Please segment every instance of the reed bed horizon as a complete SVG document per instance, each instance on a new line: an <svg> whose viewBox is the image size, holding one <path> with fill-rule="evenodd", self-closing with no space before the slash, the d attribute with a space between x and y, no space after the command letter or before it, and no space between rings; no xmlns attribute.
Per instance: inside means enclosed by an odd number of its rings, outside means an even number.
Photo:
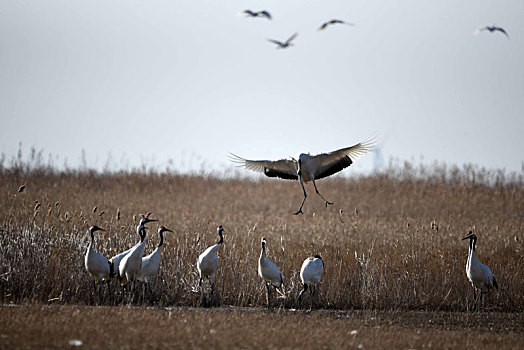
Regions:
<svg viewBox="0 0 524 350"><path fill-rule="evenodd" d="M522 249L524 190L522 175L467 166L437 166L430 168L405 163L401 165L392 164L383 172L351 178L351 167L346 175L318 181L317 185L324 196L336 204L326 209L310 185L303 215L292 216L303 196L298 182L270 179L246 178L240 176L184 175L151 171L125 171L106 173L86 170L60 171L23 164L0 168L0 260L0 300L4 303L32 303L95 304L91 280L84 268L84 257L89 241L87 230L93 224L108 230L103 234L95 234L95 249L108 258L129 248L137 242L135 228L141 214L151 213L151 217L159 220L158 225L150 224L145 254L149 254L158 244L156 230L160 224L174 230L175 234L166 234L160 273L153 279L152 286L159 306L198 306L200 302L196 258L205 248L217 241L216 227L221 224L225 227L224 244L219 250L220 264L216 280L216 305L259 306L265 305L265 286L257 274L257 262L260 251L260 238L267 237L268 257L279 266L284 276L286 298L274 299L273 305L296 308L300 289L299 270L304 259L319 253L324 260L326 268L313 305L318 308L335 309L391 309L465 311L471 306L473 293L465 272L468 245L460 240L471 229L478 235L477 251L480 261L491 267L501 289L484 298L485 309L496 311L524 311L522 268L524 264ZM119 295L118 284L114 278L111 282L113 298ZM110 305L104 285L101 304Z"/></svg>

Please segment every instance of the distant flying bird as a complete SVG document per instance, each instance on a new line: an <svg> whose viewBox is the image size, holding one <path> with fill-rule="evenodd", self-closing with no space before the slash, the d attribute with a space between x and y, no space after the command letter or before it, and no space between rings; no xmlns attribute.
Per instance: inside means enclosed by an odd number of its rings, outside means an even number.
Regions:
<svg viewBox="0 0 524 350"><path fill-rule="evenodd" d="M268 19L272 19L272 18L271 14L267 11L266 10L258 11L252 11L248 9L247 9L242 12L245 14L249 17L264 17Z"/></svg>
<svg viewBox="0 0 524 350"><path fill-rule="evenodd" d="M482 304L482 295L484 291L487 292L494 287L498 290L498 285L495 277L488 266L481 263L477 257L475 249L477 239L476 235L469 231L468 235L461 240L469 239L469 243L468 258L466 266L466 270L467 276L473 286L474 294L474 301L472 311L474 311L477 303L477 295L476 291L478 288L480 294L479 311L481 310Z"/></svg>
<svg viewBox="0 0 524 350"><path fill-rule="evenodd" d="M475 30L475 34L477 35L478 34L482 31L486 31L487 30L490 32L500 31L502 33L507 36L508 40L510 38L508 34L502 27L493 25L494 26L486 26L480 27Z"/></svg>
<svg viewBox="0 0 524 350"><path fill-rule="evenodd" d="M101 279L106 281L110 298L111 298L110 290L110 286L109 282L111 277L110 274L110 262L102 255L94 249L94 232L99 231L106 231L96 226L92 226L89 230L90 238L91 238L85 257L85 267L88 273L94 278L93 283L95 297L96 299L96 280Z"/></svg>
<svg viewBox="0 0 524 350"><path fill-rule="evenodd" d="M276 264L269 260L266 256L265 248L266 242L266 238L262 238L261 241L262 245L262 249L259 257L258 268L258 272L259 276L263 279L266 285L267 289L267 307L270 308L270 301L271 287L276 288L274 289L280 288L282 292L283 282L283 277L279 269Z"/></svg>
<svg viewBox="0 0 524 350"><path fill-rule="evenodd" d="M156 249L149 255L142 258L142 264L141 268L136 277L136 279L145 283L143 290L143 302L145 302L145 285L147 285L150 293L154 299L154 294L151 289L150 284L152 277L158 273L160 265L161 256L161 252L163 244L163 233L166 232L173 232L173 231L163 226L159 226L158 232L160 239L159 243Z"/></svg>
<svg viewBox="0 0 524 350"><path fill-rule="evenodd" d="M300 277L303 284L303 290L300 292L298 300L301 301L304 293L306 292L309 286L310 294L310 306L309 310L311 311L313 303L313 299L316 287L316 284L320 282L321 278L324 268L324 263L320 255L315 255L315 257L310 257L305 260L302 265L300 272Z"/></svg>
<svg viewBox="0 0 524 350"><path fill-rule="evenodd" d="M340 149L332 152L313 155L303 153L298 156L298 160L294 158L277 160L278 161L262 160L248 160L231 153L230 160L248 170L264 173L267 177L277 177L290 180L299 180L303 190L304 197L300 207L294 215L302 213L302 208L307 196L304 185L304 182L312 181L316 192L322 199L326 206L333 204L325 199L319 192L314 181L329 176L338 172L351 165L356 158L372 150L375 146L375 138L371 136L362 142L350 147Z"/></svg>
<svg viewBox="0 0 524 350"><path fill-rule="evenodd" d="M217 233L220 238L217 244L214 245L207 248L204 252L199 255L197 262L197 267L199 274L199 285L201 292L202 301L204 304L206 303L202 286L203 277L207 277L210 283L211 287L210 303L213 304L214 284L216 274L219 264L219 259L217 253L218 248L223 244L223 235L224 230L221 224L217 229Z"/></svg>
<svg viewBox="0 0 524 350"><path fill-rule="evenodd" d="M319 28L319 30L324 30L328 25L339 24L345 24L349 26L354 26L354 24L352 23L346 22L342 20L334 19L331 20L326 22L324 22Z"/></svg>
<svg viewBox="0 0 524 350"><path fill-rule="evenodd" d="M272 39L268 39L268 41L273 43L277 45L276 49L284 49L290 46L294 46L293 45L291 42L297 37L298 33L295 33L284 42Z"/></svg>

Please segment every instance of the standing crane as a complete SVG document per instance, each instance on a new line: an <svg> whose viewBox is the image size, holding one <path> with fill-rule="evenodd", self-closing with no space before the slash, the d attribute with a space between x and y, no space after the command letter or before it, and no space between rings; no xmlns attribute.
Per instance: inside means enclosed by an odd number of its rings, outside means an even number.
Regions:
<svg viewBox="0 0 524 350"><path fill-rule="evenodd" d="M320 255L315 255L314 257L310 257L305 260L302 265L300 272L300 277L303 284L303 290L300 292L298 300L299 302L302 300L303 294L309 287L310 295L310 306L309 311L313 310L312 309L314 293L316 289L316 284L320 282L321 278L324 268L324 263Z"/></svg>
<svg viewBox="0 0 524 350"><path fill-rule="evenodd" d="M123 258L130 252L133 247L121 253L114 256L110 259L112 270L111 269L111 273L112 277L116 272L120 280L119 269L120 263ZM143 216L139 223L140 224L136 227L136 231L138 235L140 240L138 244L139 244L142 239L142 228L143 230L145 224L151 222L158 221L154 219L150 219Z"/></svg>
<svg viewBox="0 0 524 350"><path fill-rule="evenodd" d="M289 180L299 180L302 188L304 196L299 209L293 214L296 215L303 213L302 209L306 199L307 195L304 185L304 182L312 181L316 192L324 202L326 206L333 204L325 199L318 190L315 181L322 178L327 177L336 173L351 165L355 159L372 150L375 146L375 138L372 135L362 142L350 147L344 148L331 152L314 155L302 153L298 156L298 160L294 158L273 161L267 160L248 160L231 153L231 160L239 166L243 167L248 170L264 173L267 177L277 177Z"/></svg>
<svg viewBox="0 0 524 350"><path fill-rule="evenodd" d="M205 277L209 280L211 288L210 301L211 305L213 303L214 285L216 274L219 264L219 259L217 253L218 248L223 244L223 236L224 228L220 224L217 229L217 233L220 238L217 244L214 245L207 248L204 252L199 255L197 262L197 267L199 274L199 287L201 291L201 297L204 304L206 304L206 302L202 285L203 278Z"/></svg>
<svg viewBox="0 0 524 350"><path fill-rule="evenodd" d="M271 261L266 257L265 247L266 245L266 238L262 238L261 241L262 247L260 255L258 262L258 274L264 281L266 285L267 291L267 304L268 310L270 307L270 301L271 287L275 288L277 292L279 287L283 295L282 287L283 289L283 277L278 267Z"/></svg>
<svg viewBox="0 0 524 350"><path fill-rule="evenodd" d="M161 252L163 244L163 233L166 232L173 232L173 231L161 225L158 231L160 241L156 249L149 255L142 258L142 265L140 270L136 276L136 279L145 283L143 290L143 302L145 302L145 294L146 284L154 300L154 294L151 289L150 284L152 277L158 273L160 265L161 256Z"/></svg>
<svg viewBox="0 0 524 350"><path fill-rule="evenodd" d="M146 223L152 221L157 221L151 219L143 218L140 222L140 229L136 229L141 233L141 241L131 248L128 254L125 255L120 262L119 267L119 271L120 283L122 287L126 286L128 283L132 282L133 292L130 302L134 299L134 294L136 291L135 278L139 271L141 267L142 263L142 258L144 253L146 238L146 229L148 228L143 225Z"/></svg>
<svg viewBox="0 0 524 350"><path fill-rule="evenodd" d="M481 310L482 304L482 295L484 291L488 293L490 289L494 287L498 290L498 285L494 275L488 266L481 263L478 258L475 251L476 243L477 239L476 235L469 231L468 235L461 239L464 240L469 239L469 243L468 258L466 266L466 274L473 287L474 295L474 301L472 311L475 311L477 300L477 288L479 291L479 311Z"/></svg>
<svg viewBox="0 0 524 350"><path fill-rule="evenodd" d="M99 231L106 231L96 225L89 228L89 232L91 240L87 249L85 257L85 267L88 273L94 278L93 281L94 294L96 298L97 291L96 284L96 280L101 279L106 282L110 299L111 299L110 288L110 267L111 263L101 254L94 249L94 232ZM100 300L100 294L99 297Z"/></svg>

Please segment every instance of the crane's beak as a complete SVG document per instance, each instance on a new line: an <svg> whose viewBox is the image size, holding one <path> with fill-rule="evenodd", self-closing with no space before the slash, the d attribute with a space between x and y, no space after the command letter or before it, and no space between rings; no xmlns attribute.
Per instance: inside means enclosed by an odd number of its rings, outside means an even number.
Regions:
<svg viewBox="0 0 524 350"><path fill-rule="evenodd" d="M465 240L471 238L472 234L468 234L468 235L461 239L461 240Z"/></svg>
<svg viewBox="0 0 524 350"><path fill-rule="evenodd" d="M167 228L165 228L164 231L170 232L174 233L175 232Z"/></svg>
<svg viewBox="0 0 524 350"><path fill-rule="evenodd" d="M145 222L147 223L150 222L154 222L159 221L157 219L153 219L145 218Z"/></svg>

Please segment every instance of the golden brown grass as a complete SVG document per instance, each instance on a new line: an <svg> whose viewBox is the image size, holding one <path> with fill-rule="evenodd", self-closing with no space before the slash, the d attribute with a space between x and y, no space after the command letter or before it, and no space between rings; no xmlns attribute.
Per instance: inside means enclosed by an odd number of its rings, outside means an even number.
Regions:
<svg viewBox="0 0 524 350"><path fill-rule="evenodd" d="M196 259L199 253L217 240L216 225L225 226L225 245L219 249L220 265L216 281L216 305L263 306L265 301L265 288L256 271L261 237L267 237L270 258L279 266L284 275L288 298L275 300L274 306L297 307L296 297L300 289L299 272L302 261L308 256L322 254L326 268L315 302L316 308L465 311L472 302L472 290L465 273L467 243L459 240L471 229L478 235L477 251L480 260L492 268L501 290L484 298L486 311L524 311L523 238L524 191L521 180L506 182L495 179L489 187L482 174L467 169L438 176L406 176L400 172L362 177L356 179L336 178L319 181L318 186L324 196L336 204L326 209L310 186L303 216L292 216L303 198L299 183L275 180L220 179L209 176L189 176L138 172L108 174L0 169L0 299L5 303L37 302L44 303L89 304L94 302L91 280L84 269L83 261L88 242L87 227L95 224L109 231L95 236L96 249L108 258L134 245L137 240L135 229L139 214L149 212L163 225L174 230L176 234L167 234L160 273L152 283L160 306L198 306ZM155 224L150 224L146 253L152 252L158 241ZM117 282L112 280L112 294L118 296ZM104 289L102 304L109 305Z"/></svg>

